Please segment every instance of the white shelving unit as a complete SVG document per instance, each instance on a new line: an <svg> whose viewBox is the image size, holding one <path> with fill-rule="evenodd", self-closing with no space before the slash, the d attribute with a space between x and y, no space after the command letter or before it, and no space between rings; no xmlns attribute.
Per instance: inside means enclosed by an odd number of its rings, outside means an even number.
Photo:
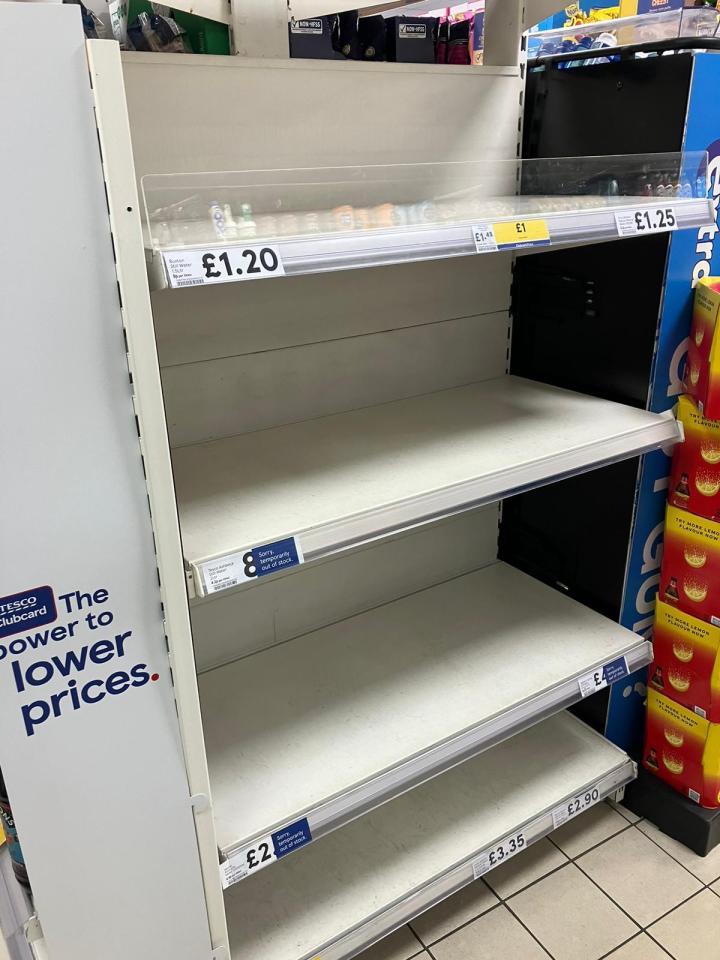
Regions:
<svg viewBox="0 0 720 960"><path fill-rule="evenodd" d="M339 960L351 957L413 917L469 883L488 866L483 854L513 846L502 843L522 833L525 847L553 830L553 811L563 811L572 797L589 794L591 803L613 793L635 777L634 766L623 753L567 714L548 720L409 793L291 857L278 869L266 869L226 893L233 960L254 954L272 960Z"/></svg>
<svg viewBox="0 0 720 960"><path fill-rule="evenodd" d="M241 57L121 54L111 41L84 41L74 5L0 3L0 26L33 37L32 49L8 48L0 91L27 72L9 115L30 146L6 153L8 256L0 264L15 313L12 357L32 358L34 375L9 362L9 449L23 451L23 469L12 474L7 601L43 594L46 635L1 631L0 678L1 759L40 915L35 948L58 960L346 960L555 827L576 795L584 808L620 790L636 773L630 758L562 710L650 661L649 643L497 557L503 498L679 442L682 433L671 417L509 376L510 291L515 250L625 236L637 217L652 232L712 224L712 207L703 192L706 157L582 158L551 163L554 188L520 198L519 123L524 80L519 41L525 5L519 0L487 0L486 66L475 68L273 60L287 36L283 1L235 0L229 22L248 25ZM275 213L331 211L342 226L343 172L356 163L348 205L405 221L385 228L319 230L316 237L255 232L252 241L278 247L285 278L168 288L162 272L170 254L217 257L231 249L211 234L210 208L243 201L251 170L256 229ZM528 236L483 256L473 228L490 226L497 242L509 222ZM471 195L471 214L410 226L408 209L419 204L433 218L457 203L459 169L463 206ZM644 196L641 179L660 170L672 181L674 196ZM263 549L291 557L276 576L257 577ZM112 655L94 634L95 607L104 611ZM442 187L423 195L429 165Z"/></svg>
<svg viewBox="0 0 720 960"><path fill-rule="evenodd" d="M295 537L306 560L316 559L413 525L474 507L551 481L676 442L681 437L674 417L657 415L514 377L503 378L212 442L176 448L173 458L185 557L192 570L197 595L211 594L244 581L242 555L251 548Z"/></svg>
<svg viewBox="0 0 720 960"><path fill-rule="evenodd" d="M200 685L218 839L222 853L243 870L245 851L263 837L306 817L314 840L401 793L496 744L596 689L590 678L605 665L624 660L619 673L645 665L650 660L650 644L586 608L503 563L498 563L320 630L295 643L281 645L202 675Z"/></svg>

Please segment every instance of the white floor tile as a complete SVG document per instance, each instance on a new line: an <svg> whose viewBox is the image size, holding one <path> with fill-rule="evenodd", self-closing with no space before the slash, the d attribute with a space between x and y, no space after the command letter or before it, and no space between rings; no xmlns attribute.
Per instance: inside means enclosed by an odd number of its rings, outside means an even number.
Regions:
<svg viewBox="0 0 720 960"><path fill-rule="evenodd" d="M637 828L665 850L706 885L720 878L720 845L711 851L707 857L700 857L684 845L662 833L656 826L645 819Z"/></svg>
<svg viewBox="0 0 720 960"><path fill-rule="evenodd" d="M411 926L424 944L428 946L469 921L476 918L498 904L498 899L481 879L467 886L446 900L411 921Z"/></svg>
<svg viewBox="0 0 720 960"><path fill-rule="evenodd" d="M637 823L641 818L636 815L621 803L617 803L613 800L608 798L605 802L613 809L620 814L631 823Z"/></svg>
<svg viewBox="0 0 720 960"><path fill-rule="evenodd" d="M377 943L359 956L357 960L408 960L423 951L422 946L409 928L404 926ZM424 960L424 956L419 959Z"/></svg>
<svg viewBox="0 0 720 960"><path fill-rule="evenodd" d="M528 849L486 875L485 882L504 900L567 862L567 858L547 839L542 839L531 845Z"/></svg>
<svg viewBox="0 0 720 960"><path fill-rule="evenodd" d="M431 951L436 960L499 960L499 958L510 958L520 960L548 960L548 956L505 906L500 905L473 922L436 944Z"/></svg>
<svg viewBox="0 0 720 960"><path fill-rule="evenodd" d="M585 854L578 861L578 865L620 906L643 927L648 925L701 888L700 882L649 839L635 826Z"/></svg>
<svg viewBox="0 0 720 960"><path fill-rule="evenodd" d="M720 954L720 899L708 890L703 891L682 905L650 927L648 932L677 960L715 960Z"/></svg>
<svg viewBox="0 0 720 960"><path fill-rule="evenodd" d="M553 832L552 837L553 842L569 857L573 859L622 830L628 829L628 821L614 810L604 803L599 803Z"/></svg>
<svg viewBox="0 0 720 960"><path fill-rule="evenodd" d="M668 954L662 949L649 937L645 933L641 933L636 937L608 956L607 960L668 960Z"/></svg>
<svg viewBox="0 0 720 960"><path fill-rule="evenodd" d="M638 932L638 927L630 920L573 864L569 864L508 900L508 905L552 956L557 960L597 960ZM514 956L507 952L497 956Z"/></svg>

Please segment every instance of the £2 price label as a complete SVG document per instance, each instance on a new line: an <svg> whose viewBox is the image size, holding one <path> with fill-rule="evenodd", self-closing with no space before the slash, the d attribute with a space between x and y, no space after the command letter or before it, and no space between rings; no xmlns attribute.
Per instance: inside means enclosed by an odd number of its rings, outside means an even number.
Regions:
<svg viewBox="0 0 720 960"><path fill-rule="evenodd" d="M492 869L514 856L526 847L526 842L523 832L521 831L506 838L482 853L478 859L473 862L473 876L477 879Z"/></svg>
<svg viewBox="0 0 720 960"><path fill-rule="evenodd" d="M643 235L656 232L673 231L678 229L676 213L673 206L657 206L619 212L615 214L618 233L621 236Z"/></svg>
<svg viewBox="0 0 720 960"><path fill-rule="evenodd" d="M252 844L233 854L220 867L222 884L225 889L242 879L268 866L277 859L271 834L260 839Z"/></svg>
<svg viewBox="0 0 720 960"><path fill-rule="evenodd" d="M285 272L280 252L277 247L269 245L235 245L224 249L163 251L163 260L169 284L172 288L284 276Z"/></svg>

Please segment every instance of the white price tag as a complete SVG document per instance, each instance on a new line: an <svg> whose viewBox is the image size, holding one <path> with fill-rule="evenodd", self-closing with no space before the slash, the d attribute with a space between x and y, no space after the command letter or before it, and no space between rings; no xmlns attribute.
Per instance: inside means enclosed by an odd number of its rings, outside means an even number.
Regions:
<svg viewBox="0 0 720 960"><path fill-rule="evenodd" d="M303 562L303 555L298 540L294 537L266 545L253 547L241 552L201 564L202 578L206 594L212 594L267 575L277 573Z"/></svg>
<svg viewBox="0 0 720 960"><path fill-rule="evenodd" d="M578 681L582 699L599 691L625 677L629 672L625 656L597 668L592 672L580 677Z"/></svg>
<svg viewBox="0 0 720 960"><path fill-rule="evenodd" d="M277 858L275 853L272 835L267 835L250 845L231 855L220 867L221 881L224 889L273 863Z"/></svg>
<svg viewBox="0 0 720 960"><path fill-rule="evenodd" d="M658 232L678 230L675 208L671 205L659 205L627 211L616 212L615 217L619 236L628 236L643 235Z"/></svg>
<svg viewBox="0 0 720 960"><path fill-rule="evenodd" d="M191 249L171 251L163 251L162 255L169 284L172 288L284 276L285 272L278 247L267 245L239 245L217 248L211 250Z"/></svg>
<svg viewBox="0 0 720 960"><path fill-rule="evenodd" d="M485 851L473 863L473 873L474 879L478 879L490 870L511 858L526 847L526 841L522 832L517 832Z"/></svg>
<svg viewBox="0 0 720 960"><path fill-rule="evenodd" d="M572 819L590 807L599 802L600 797L598 788L594 787L574 797L569 801L556 808L552 813L553 825L555 829Z"/></svg>
<svg viewBox="0 0 720 960"><path fill-rule="evenodd" d="M498 246L493 226L489 224L476 225L472 229L472 233L476 248L477 253L498 252Z"/></svg>

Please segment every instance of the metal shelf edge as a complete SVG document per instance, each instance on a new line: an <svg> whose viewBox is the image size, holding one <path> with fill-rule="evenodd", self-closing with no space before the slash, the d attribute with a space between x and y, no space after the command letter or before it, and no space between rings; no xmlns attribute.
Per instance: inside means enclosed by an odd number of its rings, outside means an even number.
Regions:
<svg viewBox="0 0 720 960"><path fill-rule="evenodd" d="M286 277L348 269L355 269L414 261L478 254L472 235L473 224L487 222L479 220L456 225L437 227L420 227L413 230L397 229L314 239L281 240L271 237L248 242L244 245L271 244L280 251ZM710 201L702 198L678 202L676 198L656 198L653 203L599 208L574 213L560 212L528 212L516 217L490 216L486 220L498 223L518 220L541 219L547 222L550 234L549 242L538 247L526 244L502 245L501 251L530 252L559 244L568 245L620 239L615 218L616 214L638 209L651 208L658 204L675 206L678 229L698 228L714 222ZM151 291L169 287L162 259L163 252L199 249L195 247L164 247L149 251L148 277ZM244 246L236 241L228 243L215 242L204 245L208 250Z"/></svg>
<svg viewBox="0 0 720 960"><path fill-rule="evenodd" d="M582 700L579 683L580 678L608 662L604 660L590 664L582 671L552 688L513 707L499 716L489 719L437 746L314 808L293 814L292 819L263 830L261 834L241 840L223 849L221 853L225 860L269 834L287 829L299 820L307 819L313 842L408 791L495 746L525 729ZM637 643L618 655L626 659L629 675L652 660L652 644L639 638Z"/></svg>
<svg viewBox="0 0 720 960"><path fill-rule="evenodd" d="M660 414L655 423L632 433L589 444L580 451L573 450L494 474L481 477L402 502L322 525L303 531L287 531L272 538L272 542L295 538L301 548L304 562L318 560L421 525L449 517L512 496L678 442L682 440L681 430L673 414ZM236 549L216 556L193 560L186 558L192 570L196 597L206 597L224 594L225 588L209 593L206 589L202 567L209 562L215 562L253 548L261 544L238 544ZM243 589L254 584L250 582L226 589ZM554 468L548 474L548 460ZM597 455L589 458L590 449Z"/></svg>
<svg viewBox="0 0 720 960"><path fill-rule="evenodd" d="M474 881L473 864L483 850L473 852L465 861L437 878L422 888L411 893L393 906L372 917L335 940L315 949L301 960L348 960L422 913ZM511 832L522 831L528 846L552 832L554 828L552 813L555 808L578 794L594 788L599 789L597 803L614 794L637 777L636 763L628 759L616 768L598 780L591 783L580 784L558 804L538 814L535 818L516 825ZM504 839L499 836L489 847Z"/></svg>

